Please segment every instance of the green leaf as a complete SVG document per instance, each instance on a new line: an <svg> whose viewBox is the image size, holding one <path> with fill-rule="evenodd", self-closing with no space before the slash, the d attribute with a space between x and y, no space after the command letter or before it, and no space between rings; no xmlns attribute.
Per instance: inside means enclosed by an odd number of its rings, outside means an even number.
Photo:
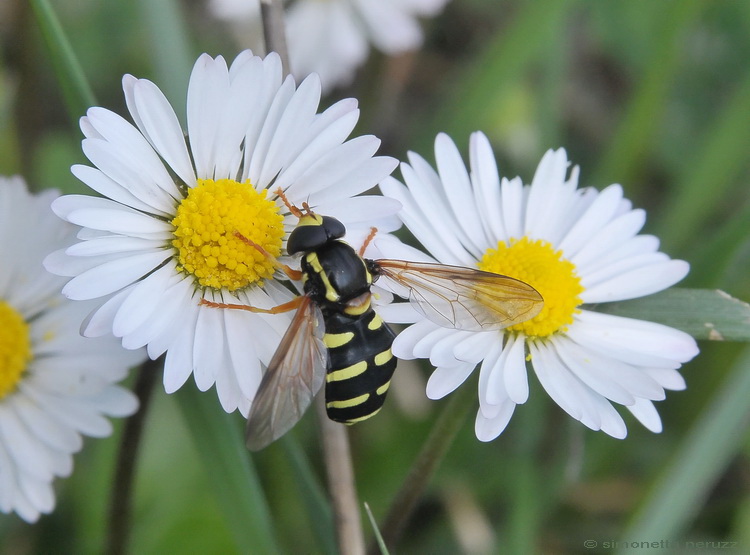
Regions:
<svg viewBox="0 0 750 555"><path fill-rule="evenodd" d="M733 457L743 445L742 439L747 432L750 414L750 405L746 402L750 395L750 349L746 349L744 354L730 371L723 385L703 411L675 454L670 465L666 468L623 536L627 541L657 538L674 538L684 531L707 498L711 488L719 478Z"/></svg>
<svg viewBox="0 0 750 555"><path fill-rule="evenodd" d="M236 418L222 410L215 395L199 392L196 387L185 386L176 394L181 410L189 428L192 432L196 447L202 458L208 479L212 482L218 503L231 530L241 553L279 553L273 531L267 502Z"/></svg>
<svg viewBox="0 0 750 555"><path fill-rule="evenodd" d="M727 294L720 290L673 288L645 297L627 301L593 305L589 307L597 311L615 315L652 321L682 330L698 339L726 341L750 341L750 305Z"/></svg>
<svg viewBox="0 0 750 555"><path fill-rule="evenodd" d="M88 108L97 104L95 97L75 54L63 30L55 13L47 0L31 0L32 7L43 36L55 71L60 85L69 116L77 129L79 118L84 115Z"/></svg>

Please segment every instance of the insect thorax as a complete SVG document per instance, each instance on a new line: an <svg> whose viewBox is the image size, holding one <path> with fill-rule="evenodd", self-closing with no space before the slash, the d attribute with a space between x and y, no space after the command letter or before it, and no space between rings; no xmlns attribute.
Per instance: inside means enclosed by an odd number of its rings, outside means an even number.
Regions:
<svg viewBox="0 0 750 555"><path fill-rule="evenodd" d="M347 302L368 293L372 282L372 277L363 260L352 247L342 241L331 241L315 251L306 253L301 262L301 268L305 276L304 281L304 289L314 302L320 306L325 312L329 310L340 311L344 309Z"/></svg>

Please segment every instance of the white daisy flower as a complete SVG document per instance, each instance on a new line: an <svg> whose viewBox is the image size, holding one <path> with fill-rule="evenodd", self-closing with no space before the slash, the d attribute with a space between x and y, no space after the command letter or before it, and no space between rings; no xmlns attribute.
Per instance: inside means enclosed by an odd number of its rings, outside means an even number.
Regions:
<svg viewBox="0 0 750 555"><path fill-rule="evenodd" d="M320 213L338 217L348 228L350 238L364 237L372 224L388 230L400 224L394 216L399 203L377 196L352 197L372 187L394 169L396 160L374 156L380 141L371 135L347 140L359 117L356 100L346 99L317 115L321 82L313 75L296 87L293 77L283 79L280 58L274 53L262 59L245 50L228 68L223 58L203 55L197 60L190 79L187 104L187 139L168 100L152 82L126 75L123 82L127 105L135 125L106 109L92 107L81 121L84 153L96 167L73 166L73 174L106 198L72 195L57 199L52 207L61 218L83 227L78 237L82 241L48 257L45 263L52 272L72 277L62 292L74 300L102 299L82 329L88 337L113 332L129 350L146 345L153 360L166 352L164 384L169 394L181 387L192 373L200 391L215 385L224 410L247 413L261 378L261 364L268 364L290 320L289 314L269 315L199 306L200 299L269 308L291 300L295 294L281 282L273 260L283 255L286 236L297 220L276 196L280 188L295 205L305 202ZM248 239L269 252L268 258L244 239Z"/></svg>
<svg viewBox="0 0 750 555"><path fill-rule="evenodd" d="M92 308L91 303L71 303L59 293L65 280L45 271L42 265L43 256L73 239L75 228L55 218L50 209L50 203L58 194L50 190L32 197L21 178L0 178L0 370L0 511L7 513L13 511L28 522L35 522L42 513L52 512L55 502L52 479L70 475L73 467L72 454L82 448L82 436L105 437L111 434L112 426L106 417L125 417L137 410L137 399L130 392L115 384L126 376L128 368L146 359L145 351L124 351L114 338L84 339L78 332L80 321Z"/></svg>
<svg viewBox="0 0 750 555"><path fill-rule="evenodd" d="M371 45L387 55L394 55L419 48L423 41L423 34L418 18L432 17L441 12L448 0L300 0L290 5L286 20L286 32L291 68L294 74L300 78L315 72L320 75L325 90L350 83L357 68L366 62ZM216 17L235 23L238 19L248 25L259 18L259 3L245 0L213 0L209 5ZM248 36L244 31L242 37Z"/></svg>
<svg viewBox="0 0 750 555"><path fill-rule="evenodd" d="M680 390L686 385L677 369L699 352L691 336L663 325L586 310L585 305L642 297L664 289L681 280L690 270L687 263L658 252L658 238L638 234L645 222L645 211L633 208L618 184L602 190L578 189L578 166L569 173L565 150L546 152L530 185L524 186L520 179L500 179L491 146L484 133L473 133L470 142L470 167L468 172L453 141L442 133L435 142L437 172L420 156L411 152L401 169L407 187L390 177L380 185L385 194L403 202L402 221L439 263L474 267L520 279L536 288L544 298L544 308L535 318L504 330L478 333L442 328L418 315L409 305L401 303L380 310L386 320L417 323L398 335L392 352L402 358L428 358L437 368L428 381L427 395L436 400L456 389L479 363L479 409L475 424L476 437L484 442L495 438L505 429L517 404L526 403L529 391L525 361L529 361L544 389L567 413L590 428L621 439L626 436L626 424L610 402L622 404L648 429L658 433L663 425L652 401L665 399L665 389ZM418 253L386 237L378 245L390 258L418 257Z"/></svg>

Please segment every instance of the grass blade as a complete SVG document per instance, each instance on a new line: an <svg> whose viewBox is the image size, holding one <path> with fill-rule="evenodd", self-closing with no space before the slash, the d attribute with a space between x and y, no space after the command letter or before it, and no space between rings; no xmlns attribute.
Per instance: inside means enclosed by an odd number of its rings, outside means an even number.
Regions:
<svg viewBox="0 0 750 555"><path fill-rule="evenodd" d="M223 411L214 395L200 392L194 387L186 385L176 395L179 405L206 469L206 475L211 481L220 507L241 553L278 553L278 549L272 528L269 510L261 485L244 442L244 438L236 417Z"/></svg>
<svg viewBox="0 0 750 555"><path fill-rule="evenodd" d="M300 501L305 507L312 523L313 530L320 543L323 553L334 554L338 553L335 538L335 528L332 510L325 491L321 483L316 477L308 459L303 451L295 440L292 434L287 434L279 440L289 463L291 465L299 492Z"/></svg>
<svg viewBox="0 0 750 555"><path fill-rule="evenodd" d="M53 9L47 0L31 0L31 5L45 41L63 96L68 113L76 129L78 128L78 119L83 116L89 107L97 105L95 97L87 79Z"/></svg>
<svg viewBox="0 0 750 555"><path fill-rule="evenodd" d="M389 551L381 534L376 521L369 506L367 502L365 502L364 505L365 510L374 533L376 542L380 550L381 555L389 555Z"/></svg>
<svg viewBox="0 0 750 555"><path fill-rule="evenodd" d="M746 402L750 395L750 349L746 349L730 371L723 384L691 429L669 465L665 470L623 536L626 541L656 538L676 538L683 532L700 509L711 488L732 458L743 446L741 439L747 432L750 415L750 405Z"/></svg>
<svg viewBox="0 0 750 555"><path fill-rule="evenodd" d="M679 188L669 206L655 225L655 234L660 237L666 250L671 250L675 247L685 249L683 241L695 236L695 230L703 229L710 218L715 217L716 211L725 209L731 186L747 187L737 179L747 165L747 146L750 142L750 73L748 73L724 109L715 119L714 128L706 133L707 139L689 164L684 165L684 174L677 180Z"/></svg>
<svg viewBox="0 0 750 555"><path fill-rule="evenodd" d="M659 125L676 71L682 46L679 39L691 22L696 19L705 3L699 0L683 0L678 2L664 3L665 10L662 15L660 30L654 34L654 43L652 47L649 65L627 108L613 139L600 165L590 181L592 183L630 183L635 181L634 173L641 164L643 158L649 154L651 142Z"/></svg>

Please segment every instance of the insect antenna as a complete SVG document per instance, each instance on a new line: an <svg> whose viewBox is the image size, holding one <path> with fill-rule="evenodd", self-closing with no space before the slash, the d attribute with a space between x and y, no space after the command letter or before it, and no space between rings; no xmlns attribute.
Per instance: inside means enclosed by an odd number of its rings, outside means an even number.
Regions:
<svg viewBox="0 0 750 555"><path fill-rule="evenodd" d="M290 202L281 188L280 187L274 192L282 201L289 210L291 214L297 217L297 218L301 218L304 214L300 209ZM309 206L308 208L304 202L303 206L309 214Z"/></svg>

